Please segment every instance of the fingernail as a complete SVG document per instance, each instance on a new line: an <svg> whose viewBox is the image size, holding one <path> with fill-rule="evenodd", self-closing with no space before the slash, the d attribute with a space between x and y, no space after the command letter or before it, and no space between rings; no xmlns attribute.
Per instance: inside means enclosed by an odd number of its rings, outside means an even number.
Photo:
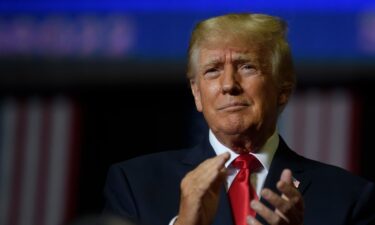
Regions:
<svg viewBox="0 0 375 225"><path fill-rule="evenodd" d="M247 223L250 224L255 224L255 221L253 217L249 216L247 218Z"/></svg>
<svg viewBox="0 0 375 225"><path fill-rule="evenodd" d="M251 207L254 209L258 209L259 207L256 201L252 200L254 201L251 201Z"/></svg>

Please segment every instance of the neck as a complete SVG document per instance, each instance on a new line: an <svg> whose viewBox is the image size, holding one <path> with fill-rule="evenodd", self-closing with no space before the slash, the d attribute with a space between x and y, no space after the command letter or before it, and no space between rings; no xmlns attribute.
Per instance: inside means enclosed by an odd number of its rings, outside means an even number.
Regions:
<svg viewBox="0 0 375 225"><path fill-rule="evenodd" d="M249 132L238 134L227 134L213 131L213 132L215 136L221 143L235 152L239 154L247 153L251 152L253 153L257 153L266 142L272 135L275 129L274 129L267 132L263 132L263 133L259 131Z"/></svg>

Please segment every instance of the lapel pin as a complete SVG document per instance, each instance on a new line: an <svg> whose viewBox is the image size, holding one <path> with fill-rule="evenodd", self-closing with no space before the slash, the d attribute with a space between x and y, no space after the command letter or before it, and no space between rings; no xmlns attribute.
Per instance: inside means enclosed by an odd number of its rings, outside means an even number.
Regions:
<svg viewBox="0 0 375 225"><path fill-rule="evenodd" d="M298 190L298 188L300 184L300 182L296 179L293 177L293 184Z"/></svg>

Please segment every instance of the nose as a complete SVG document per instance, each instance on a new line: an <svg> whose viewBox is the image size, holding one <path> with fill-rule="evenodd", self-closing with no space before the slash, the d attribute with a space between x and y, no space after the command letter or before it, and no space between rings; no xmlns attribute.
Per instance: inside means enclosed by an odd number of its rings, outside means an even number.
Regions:
<svg viewBox="0 0 375 225"><path fill-rule="evenodd" d="M222 77L222 93L224 94L237 95L241 93L242 89L240 83L240 78L235 70L232 65L226 65L224 69L224 73Z"/></svg>

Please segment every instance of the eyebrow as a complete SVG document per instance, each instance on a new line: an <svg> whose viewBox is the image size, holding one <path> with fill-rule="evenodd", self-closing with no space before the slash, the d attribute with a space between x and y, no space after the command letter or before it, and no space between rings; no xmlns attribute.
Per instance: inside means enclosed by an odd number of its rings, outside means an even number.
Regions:
<svg viewBox="0 0 375 225"><path fill-rule="evenodd" d="M208 60L204 65L204 66L207 65L213 65L221 63L224 61L222 57L215 57L213 58Z"/></svg>
<svg viewBox="0 0 375 225"><path fill-rule="evenodd" d="M236 55L238 56L234 56L232 60L234 62L240 63L243 62L253 62L257 60L253 59L255 58L247 55Z"/></svg>
<svg viewBox="0 0 375 225"><path fill-rule="evenodd" d="M254 60L252 57L240 55L238 56L233 57L232 62L236 63L238 64L248 62L253 63L257 60ZM218 57L214 58L209 60L209 61L202 65L202 67L206 67L208 66L217 65L223 63L223 59L222 59Z"/></svg>

